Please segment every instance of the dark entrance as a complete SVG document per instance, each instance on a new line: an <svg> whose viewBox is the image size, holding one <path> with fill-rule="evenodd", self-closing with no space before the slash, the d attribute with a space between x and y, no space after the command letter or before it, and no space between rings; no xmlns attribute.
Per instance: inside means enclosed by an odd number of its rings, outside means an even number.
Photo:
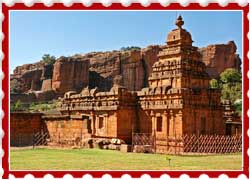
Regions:
<svg viewBox="0 0 250 180"><path fill-rule="evenodd" d="M231 132L231 124L226 124L226 135L232 135Z"/></svg>

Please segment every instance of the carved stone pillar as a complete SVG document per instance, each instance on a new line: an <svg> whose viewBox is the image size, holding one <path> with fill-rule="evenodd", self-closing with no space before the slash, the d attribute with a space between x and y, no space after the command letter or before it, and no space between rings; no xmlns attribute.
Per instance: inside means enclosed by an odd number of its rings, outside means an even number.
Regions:
<svg viewBox="0 0 250 180"><path fill-rule="evenodd" d="M106 135L106 136L110 136L109 135L108 129L109 130L108 124L108 120L109 116L110 115L106 114L104 116L104 127Z"/></svg>
<svg viewBox="0 0 250 180"><path fill-rule="evenodd" d="M156 121L155 114L152 110L150 113L150 114L152 125L152 133L154 134L156 130Z"/></svg>
<svg viewBox="0 0 250 180"><path fill-rule="evenodd" d="M95 120L95 115L93 111L91 111L90 114L91 125L92 135L96 136L94 135L96 135L96 130L95 123L96 125Z"/></svg>
<svg viewBox="0 0 250 180"><path fill-rule="evenodd" d="M163 130L165 133L167 137L168 135L168 126L169 126L168 122L168 118L167 114L168 116L167 111L165 111L163 112L164 120L165 128Z"/></svg>
<svg viewBox="0 0 250 180"><path fill-rule="evenodd" d="M169 125L169 136L174 136L175 132L175 127L174 122L175 124L174 119L174 115L172 110L170 110L170 114Z"/></svg>
<svg viewBox="0 0 250 180"><path fill-rule="evenodd" d="M181 136L183 134L183 130L182 117L182 111L178 111L178 113L175 118L175 131L177 136Z"/></svg>

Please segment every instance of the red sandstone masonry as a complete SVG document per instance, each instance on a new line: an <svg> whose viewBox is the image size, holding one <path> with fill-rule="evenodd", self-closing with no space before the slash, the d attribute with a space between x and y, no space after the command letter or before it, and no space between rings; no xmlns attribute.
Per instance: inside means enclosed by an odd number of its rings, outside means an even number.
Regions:
<svg viewBox="0 0 250 180"><path fill-rule="evenodd" d="M16 113L10 113L10 146L29 146L33 145L33 137L34 133L41 131L43 129L45 130L46 128L42 119L41 120L42 113L19 112L14 112Z"/></svg>

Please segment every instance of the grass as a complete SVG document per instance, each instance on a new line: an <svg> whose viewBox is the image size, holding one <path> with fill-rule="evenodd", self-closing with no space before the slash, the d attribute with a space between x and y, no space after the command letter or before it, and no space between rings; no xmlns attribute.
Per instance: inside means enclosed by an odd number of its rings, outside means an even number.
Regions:
<svg viewBox="0 0 250 180"><path fill-rule="evenodd" d="M75 149L69 150L47 149L24 149L22 150L11 150L10 155L10 168L13 170L225 170L240 170L242 165L242 155L240 154L212 155L192 155L180 156L156 154L130 153L125 153L118 151L94 149ZM166 157L171 157L171 165L169 166Z"/></svg>

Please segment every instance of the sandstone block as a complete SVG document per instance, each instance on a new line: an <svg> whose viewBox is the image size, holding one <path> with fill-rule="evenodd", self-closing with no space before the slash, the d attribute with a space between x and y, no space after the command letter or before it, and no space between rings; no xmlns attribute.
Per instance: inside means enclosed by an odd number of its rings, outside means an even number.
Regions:
<svg viewBox="0 0 250 180"><path fill-rule="evenodd" d="M120 149L121 152L131 152L132 148L132 146L127 144L121 144Z"/></svg>

